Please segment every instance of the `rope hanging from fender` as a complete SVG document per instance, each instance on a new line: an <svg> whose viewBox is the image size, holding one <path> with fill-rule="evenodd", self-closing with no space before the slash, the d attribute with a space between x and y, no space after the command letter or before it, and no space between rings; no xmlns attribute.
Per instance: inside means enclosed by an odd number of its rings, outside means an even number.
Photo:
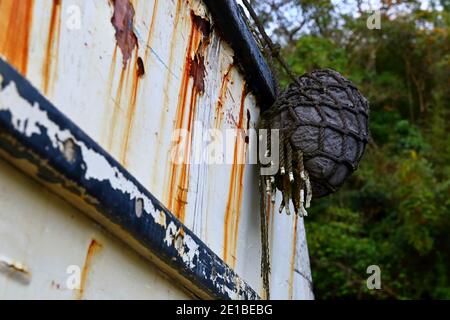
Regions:
<svg viewBox="0 0 450 320"><path fill-rule="evenodd" d="M312 197L312 191L308 173L304 168L302 152L296 154L296 162L300 168L300 172L296 172L293 168L293 152L287 140L282 131L280 129L280 148L279 152L280 168L281 175L284 176L283 182L285 190L292 190L291 183L299 188L299 195L295 193L296 187L292 192L294 205L296 212L302 216L307 216L306 208L309 208ZM270 300L270 256L268 228L268 216L266 199L270 199L271 203L275 203L276 197L275 177L264 177L260 174L260 204L261 238L262 249L261 260L261 270L263 282L263 287L266 299ZM280 90L275 68L273 66L274 57L286 72L293 82L298 84L300 91L301 87L297 79L285 60L281 57L279 45L275 44L267 34L256 13L247 0L242 1L255 24L264 43L262 46L267 56L272 72L275 76L276 96L280 95ZM289 200L289 193L284 191L282 202L279 210L280 214L284 209L288 215L290 215ZM268 132L267 145L270 146L270 132ZM260 127L264 128L264 122L260 121ZM306 200L305 197L305 188L306 190Z"/></svg>

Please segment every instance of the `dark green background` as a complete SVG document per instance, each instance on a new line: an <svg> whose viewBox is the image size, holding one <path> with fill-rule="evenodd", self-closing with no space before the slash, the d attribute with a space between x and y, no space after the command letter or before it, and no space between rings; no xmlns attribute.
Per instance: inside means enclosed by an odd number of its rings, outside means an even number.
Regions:
<svg viewBox="0 0 450 320"><path fill-rule="evenodd" d="M321 299L337 298L380 299L450 299L450 141L449 123L450 79L449 1L418 1L381 1L381 30L368 30L366 23L369 13L366 6L367 1L340 1L256 0L252 2L274 39L282 45L283 54L298 75L316 68L330 67L340 72L358 85L371 104L371 141L359 169L338 193L325 199L315 200L306 224L316 298ZM370 291L366 286L366 268L371 265L378 265L381 269L382 289ZM287 78L280 70L279 75L284 85Z"/></svg>

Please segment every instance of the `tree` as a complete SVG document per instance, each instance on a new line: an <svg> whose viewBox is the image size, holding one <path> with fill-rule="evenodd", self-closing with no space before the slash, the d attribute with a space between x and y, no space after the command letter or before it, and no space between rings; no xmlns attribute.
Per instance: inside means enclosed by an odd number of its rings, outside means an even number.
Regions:
<svg viewBox="0 0 450 320"><path fill-rule="evenodd" d="M369 30L365 22L370 14L367 0L343 1L337 6L335 1L255 0L253 4L276 41L282 44L284 54L295 73L301 74L316 68L331 67L348 77L359 86L371 103L371 126L372 140L360 168L343 189L333 196L315 201L306 225L315 288L316 298L450 298L450 161L449 108L450 51L449 31L450 27L449 0L431 1L426 9L420 1L409 0L381 1L382 30ZM378 265L381 269L382 290L369 290L366 285L366 268L371 265ZM279 70L284 84L290 81Z"/></svg>

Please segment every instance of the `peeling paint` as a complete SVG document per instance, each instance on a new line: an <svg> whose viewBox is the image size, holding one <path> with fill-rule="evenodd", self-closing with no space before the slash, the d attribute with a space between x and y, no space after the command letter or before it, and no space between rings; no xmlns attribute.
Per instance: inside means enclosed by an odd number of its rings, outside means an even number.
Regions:
<svg viewBox="0 0 450 320"><path fill-rule="evenodd" d="M0 3L0 31L0 54L4 56L22 75L26 75L27 73L30 37L33 17L34 0L23 0L19 1L15 0L2 0Z"/></svg>
<svg viewBox="0 0 450 320"><path fill-rule="evenodd" d="M52 143L54 148L58 148L64 154L64 141L71 139L75 145L81 149L81 156L85 164L85 179L89 180L104 181L108 181L114 189L129 195L130 200L143 199L145 212L153 215L156 221L157 215L154 205L150 199L140 192L135 184L124 177L122 173L115 167L111 165L107 159L87 146L82 142L78 141L68 130L60 130L59 126L50 120L46 112L42 110L38 104L31 105L28 101L21 97L14 82L12 82L0 92L0 111L10 111L9 106L14 105L14 113L12 113L12 123L17 130L29 138L35 134L42 134L42 128L45 128L48 137Z"/></svg>
<svg viewBox="0 0 450 320"><path fill-rule="evenodd" d="M138 39L135 33L134 28L135 10L132 2L128 0L110 0L113 5L114 9L113 15L111 21L115 31L116 45L113 55L109 78L109 88L111 93L115 75L117 46L122 51L123 63L120 73L120 77L114 102L115 105L112 114L108 143L109 150L112 150L113 146L120 145L118 157L123 165L127 166L127 155L133 128L133 124L136 116L136 109L140 83L145 74L145 65L147 58L147 50L143 60L139 55L139 46ZM123 127L119 127L119 123L123 123ZM126 94L126 100L122 97ZM121 121L122 115L125 120ZM128 84L131 80L131 86ZM116 140L120 141L119 145ZM133 72L130 74L131 68ZM122 109L126 109L124 113Z"/></svg>
<svg viewBox="0 0 450 320"><path fill-rule="evenodd" d="M128 62L131 57L133 52L138 46L138 41L135 33L134 32L134 23L135 11L133 6L130 0L111 0L114 8L113 18L112 16L111 22L115 29L116 33L115 33L117 44L121 50L123 57L123 64L125 68Z"/></svg>
<svg viewBox="0 0 450 320"><path fill-rule="evenodd" d="M120 199L120 212L121 226L146 244L151 238L152 248L158 247L157 253L165 257L165 263L177 265L177 271L191 276L200 277L200 290L205 290L214 296L238 299L257 299L256 294L230 269L195 236L165 210L166 222L160 216L165 209L117 163L75 127L42 97L21 80L20 85L22 92L27 92L27 98L23 98L14 79L4 79L0 91L0 121L3 126L14 132L21 140L30 142L35 155L30 158L24 155L20 157L30 160L34 166L48 165L47 161L36 162L35 156L44 153L52 153L51 158L58 171L71 168L63 156L63 142L70 138L79 151L77 162L81 167L75 179L95 195L93 199L104 197L106 189L116 199ZM99 199L97 203L110 209L99 211L111 220L111 212L119 203L112 204ZM132 209L132 205L138 199L142 199L145 214L138 218ZM89 270L90 258L98 246L94 242L88 251L85 270ZM144 229L135 229L137 220L129 220L131 214L145 226L151 227L152 232L148 232ZM5 141L6 137L3 133L0 137L0 146L2 151L10 152ZM214 275L204 269L213 267L219 270L220 275ZM158 236L163 229L166 241L159 242ZM5 66L0 58L0 72ZM215 289L210 287L213 276ZM72 193L79 193L74 189L66 189ZM23 148L22 153L31 151ZM130 208L130 213L123 209ZM168 227L160 229L164 224ZM60 187L68 188L67 184ZM63 170L62 174L68 174ZM60 122L55 122L57 118Z"/></svg>
<svg viewBox="0 0 450 320"><path fill-rule="evenodd" d="M192 269L196 267L196 262L198 258L199 254L199 245L188 235L184 233L182 228L178 228L172 221L167 228L166 232L165 241L166 245L176 248L180 257L182 258L184 263L185 263Z"/></svg>
<svg viewBox="0 0 450 320"><path fill-rule="evenodd" d="M59 160L73 167L83 165L80 176L89 185L111 185L111 191L128 205L120 209L125 216L114 223L125 224L133 220L133 231L165 232L170 222L176 220L154 199L140 189L132 187L138 181L146 185L167 206L204 242L232 266L243 271L244 279L259 290L259 273L248 271L258 259L259 231L254 222L257 203L253 203L254 186L252 166L174 166L167 160L171 145L169 139L174 128L193 129L193 124L200 120L206 128L224 129L239 127L249 129L257 120L259 112L256 98L250 93L243 109L241 101L242 81L246 76L240 53L232 51L233 44L226 42L226 36L218 31L220 19L215 15L210 15L207 2L200 0L143 1L129 0L134 12L132 31L138 40L124 68L122 50L117 41L115 28L111 22L115 5L112 0L78 2L83 14L82 29L72 31L57 23L66 23L57 16L65 13L67 3L62 1L62 13L53 13L52 0L47 3L34 1L28 38L30 43L28 51L27 78L43 92L43 60L49 56L48 98L70 119L81 125L115 160L96 150L71 134L64 133L53 139L55 130L50 126L51 143L57 147ZM287 298L291 256L292 222L286 223L271 207L270 234L274 251L283 252L276 259L280 289L274 297ZM99 208L102 204L82 191L74 181L63 179L51 183L75 192L80 199ZM308 252L300 229L297 252L297 266L306 275L308 266L302 267ZM232 295L239 289L240 278L215 275L218 291L230 280ZM184 261L180 256L182 227L171 250L173 261ZM29 139L46 136L44 117ZM296 272L293 277L293 297L301 297L298 287L301 283ZM26 131L26 117L11 117L12 123ZM0 8L9 3L17 7L32 0L0 0ZM192 142L187 143L187 148L204 147L193 131ZM19 55L7 59L23 74ZM249 142L245 133L239 141L239 151ZM46 167L38 172L40 180L48 174ZM197 264L199 272L210 275L205 267ZM21 39L14 49L24 52ZM135 178L123 173L122 166L134 174ZM252 89L255 82L253 78L247 85ZM6 11L0 10L0 16L9 16ZM7 29L9 20L0 20ZM0 117L10 112L0 109ZM231 157L235 147L231 141ZM47 41L52 32L53 41ZM19 27L25 29L26 22ZM50 113L48 121L53 121ZM23 33L15 37L22 38Z"/></svg>

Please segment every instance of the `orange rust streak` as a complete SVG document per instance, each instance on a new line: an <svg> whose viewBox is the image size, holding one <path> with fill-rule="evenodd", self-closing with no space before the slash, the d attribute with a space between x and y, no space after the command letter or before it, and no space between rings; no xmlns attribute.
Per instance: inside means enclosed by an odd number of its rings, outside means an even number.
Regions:
<svg viewBox="0 0 450 320"><path fill-rule="evenodd" d="M118 46L116 45L113 52L111 64L109 74L108 86L109 92L111 95L115 71L116 64L117 50Z"/></svg>
<svg viewBox="0 0 450 320"><path fill-rule="evenodd" d="M108 150L110 150L111 152L115 139L115 134L119 115L120 111L122 97L124 84L126 73L126 69L122 68L117 91L111 122L110 130L108 140ZM129 68L129 65L126 67Z"/></svg>
<svg viewBox="0 0 450 320"><path fill-rule="evenodd" d="M231 72L233 68L233 64L230 64L230 65L222 80L221 88L219 92L219 98L216 106L215 123L215 127L216 129L220 129L222 125L223 121L223 107L226 99L226 95L228 90L228 86L231 76Z"/></svg>
<svg viewBox="0 0 450 320"><path fill-rule="evenodd" d="M146 44L147 46L145 51L144 62L146 63L148 59L148 56L149 54L152 41L156 19L158 8L158 0L154 0L153 11L152 13L151 24L150 24L148 36Z"/></svg>
<svg viewBox="0 0 450 320"><path fill-rule="evenodd" d="M26 75L27 71L30 35L31 31L33 14L34 0L23 0L19 1L15 0L2 0L0 3L0 54L4 55L8 62L16 68L22 75Z"/></svg>
<svg viewBox="0 0 450 320"><path fill-rule="evenodd" d="M181 174L179 178L178 185L177 196L175 200L175 206L174 211L177 215L180 220L184 222L187 202L187 196L189 184L189 170L190 166L189 164L191 147L192 139L192 124L196 108L196 104L197 94L194 87L193 87L191 95L189 112L188 117L188 121L187 128L189 135L184 147L184 160L182 165L181 163Z"/></svg>
<svg viewBox="0 0 450 320"><path fill-rule="evenodd" d="M290 265L290 269L289 290L289 299L291 300L293 299L294 279L295 270L296 250L297 234L298 220L298 216L296 215L295 214L294 231L292 243L292 252Z"/></svg>
<svg viewBox="0 0 450 320"><path fill-rule="evenodd" d="M190 151L192 139L192 128L195 112L198 93L194 85L191 90L189 110L186 110L186 105L188 94L188 89L191 77L190 72L192 58L198 50L201 42L202 36L200 31L194 24L189 37L181 85L175 121L174 129L186 129L188 132L188 138L184 141L183 145L178 144L177 150L182 150L183 154L183 164L172 162L169 177L169 185L167 205L168 209L172 211L180 221L184 222L187 199L187 195L189 184L189 169ZM176 196L173 195L176 190Z"/></svg>
<svg viewBox="0 0 450 320"><path fill-rule="evenodd" d="M48 93L49 85L50 81L52 64L58 60L58 53L56 50L59 44L60 31L61 23L61 0L53 0L52 10L50 23L49 28L45 60L43 66L43 79L44 81L43 86L43 90L46 95Z"/></svg>
<svg viewBox="0 0 450 320"><path fill-rule="evenodd" d="M92 265L92 261L94 254L102 249L102 245L96 240L92 239L88 248L82 272L80 285L80 289L79 289L77 298L80 300L83 298L84 292L86 287L87 279L91 265Z"/></svg>
<svg viewBox="0 0 450 320"><path fill-rule="evenodd" d="M128 110L126 117L126 122L125 135L122 146L120 160L125 167L127 164L127 158L129 142L136 111L136 104L138 92L141 76L139 75L138 60L139 59L138 54L138 48L136 48L136 53L133 74L133 79L131 93Z"/></svg>
<svg viewBox="0 0 450 320"><path fill-rule="evenodd" d="M237 246L239 227L240 216L242 204L243 190L243 182L245 167L246 145L240 130L243 130L244 118L245 100L247 95L245 82L242 93L239 120L237 124L238 131L234 148L234 155L230 180L230 186L226 208L225 216L224 245L224 261L230 264L233 269L236 264L237 250ZM229 249L229 243L231 240L231 246Z"/></svg>
<svg viewBox="0 0 450 320"><path fill-rule="evenodd" d="M115 72L117 61L116 62L117 56L117 51L118 47L116 43L112 56L109 73L107 85L107 93L106 97L105 106L109 107L111 104L111 102L114 102L112 110L107 109L106 112L112 114L112 121L105 122L103 130L103 135L101 141L106 141L108 142L107 146L109 151L111 151L111 136L112 132L111 132L110 128L114 128L110 125L114 120L115 114L117 111L118 105L114 99L113 101L112 94L115 75Z"/></svg>

